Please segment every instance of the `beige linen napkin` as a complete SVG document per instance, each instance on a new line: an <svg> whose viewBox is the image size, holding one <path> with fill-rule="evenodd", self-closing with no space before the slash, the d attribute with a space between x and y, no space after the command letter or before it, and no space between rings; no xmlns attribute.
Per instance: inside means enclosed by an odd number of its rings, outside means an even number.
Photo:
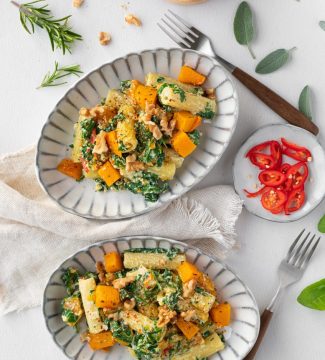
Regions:
<svg viewBox="0 0 325 360"><path fill-rule="evenodd" d="M67 213L57 206L41 189L36 178L34 165L35 157L35 147L33 146L19 152L0 157L0 287L0 314L40 305L45 284L52 271L67 257L81 248L101 240L128 235L153 235L172 238L186 241L213 255L223 257L235 245L235 223L241 211L242 203L231 186L215 186L201 190L191 191L183 197L162 208L141 216L120 221L99 221L86 219Z"/></svg>

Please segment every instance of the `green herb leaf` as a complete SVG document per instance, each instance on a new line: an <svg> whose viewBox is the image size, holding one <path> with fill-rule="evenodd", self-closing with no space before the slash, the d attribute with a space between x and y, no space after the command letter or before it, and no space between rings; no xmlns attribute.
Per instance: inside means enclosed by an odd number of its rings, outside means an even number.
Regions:
<svg viewBox="0 0 325 360"><path fill-rule="evenodd" d="M305 288L298 297L297 301L304 306L308 307L312 309L321 310L325 310L325 279L323 279L310 285Z"/></svg>
<svg viewBox="0 0 325 360"><path fill-rule="evenodd" d="M247 2L243 1L239 6L236 13L234 20L234 25L233 23L235 37L238 43L242 45L246 45L253 59L255 59L255 56L251 48L250 44L254 36L254 30L252 18L252 12Z"/></svg>
<svg viewBox="0 0 325 360"><path fill-rule="evenodd" d="M83 73L80 68L80 65L74 65L59 67L59 66L58 62L55 62L55 64L54 69L52 73L48 72L44 77L39 87L38 88L57 86L68 83L65 81L58 81L61 79L68 76L73 75L77 76L79 77L81 73Z"/></svg>
<svg viewBox="0 0 325 360"><path fill-rule="evenodd" d="M312 120L312 116L311 99L311 93L310 88L307 84L303 89L300 95L299 100L299 110L307 117L311 120Z"/></svg>
<svg viewBox="0 0 325 360"><path fill-rule="evenodd" d="M320 220L318 224L318 231L322 233L325 233L325 214Z"/></svg>
<svg viewBox="0 0 325 360"><path fill-rule="evenodd" d="M321 29L325 31L325 21L319 21L319 25Z"/></svg>
<svg viewBox="0 0 325 360"><path fill-rule="evenodd" d="M66 51L71 52L70 46L77 40L82 40L82 36L72 31L68 24L68 21L71 16L66 16L58 19L54 18L46 3L42 0L37 0L29 3L19 4L14 1L10 1L19 8L21 23L25 30L30 34L34 33L35 25L47 32L53 52L55 47L61 49L64 55ZM38 3L42 3L39 7L34 5Z"/></svg>
<svg viewBox="0 0 325 360"><path fill-rule="evenodd" d="M260 74L268 74L273 72L277 70L283 66L287 63L290 57L290 53L297 48L293 48L289 50L285 49L279 49L272 52L259 62L257 66L256 67L255 71Z"/></svg>

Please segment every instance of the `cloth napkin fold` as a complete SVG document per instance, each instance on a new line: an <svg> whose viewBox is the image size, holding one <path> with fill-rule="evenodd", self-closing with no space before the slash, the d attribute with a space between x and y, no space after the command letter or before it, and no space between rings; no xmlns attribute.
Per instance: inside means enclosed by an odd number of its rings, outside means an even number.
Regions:
<svg viewBox="0 0 325 360"><path fill-rule="evenodd" d="M43 192L36 178L34 165L35 159L35 145L18 152L1 156L0 161L0 285L0 315L6 313L39 305L46 282L51 273L65 258L83 247L102 240L129 235L148 235L168 237L188 242L217 257L225 257L235 244L235 223L242 209L242 202L230 186L215 186L201 190L194 190L164 207L138 217L117 221L100 221L85 219L66 212L59 207Z"/></svg>

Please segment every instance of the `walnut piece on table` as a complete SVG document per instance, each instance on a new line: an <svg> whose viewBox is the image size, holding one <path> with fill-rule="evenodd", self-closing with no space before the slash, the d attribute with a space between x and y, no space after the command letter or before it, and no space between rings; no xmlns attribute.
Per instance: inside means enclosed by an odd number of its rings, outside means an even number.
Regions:
<svg viewBox="0 0 325 360"><path fill-rule="evenodd" d="M108 43L111 41L111 35L109 33L105 32L100 32L99 35L99 40L100 44L104 46L109 44Z"/></svg>
<svg viewBox="0 0 325 360"><path fill-rule="evenodd" d="M85 0L73 0L73 6L77 8L80 8L82 5L84 1Z"/></svg>
<svg viewBox="0 0 325 360"><path fill-rule="evenodd" d="M129 14L125 16L125 20L127 24L138 26L141 26L142 24L141 20L139 18L132 14Z"/></svg>

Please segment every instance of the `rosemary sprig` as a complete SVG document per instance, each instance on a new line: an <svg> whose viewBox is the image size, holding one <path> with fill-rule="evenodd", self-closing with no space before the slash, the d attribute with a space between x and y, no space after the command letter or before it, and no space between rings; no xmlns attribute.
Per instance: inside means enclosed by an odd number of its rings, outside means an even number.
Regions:
<svg viewBox="0 0 325 360"><path fill-rule="evenodd" d="M48 8L48 4L43 4L44 0L37 0L32 2L21 4L11 0L11 2L19 8L20 14L20 21L25 30L30 34L34 33L35 25L47 31L53 52L56 47L62 50L64 55L66 51L71 52L70 47L73 42L77 40L82 40L82 36L72 31L70 26L68 26L68 21L71 15L56 19L53 16L51 12ZM42 6L34 6L38 3L42 3Z"/></svg>
<svg viewBox="0 0 325 360"><path fill-rule="evenodd" d="M55 62L55 64L54 69L52 73L48 72L44 77L39 87L38 88L48 87L53 86L57 86L68 83L66 81L62 82L58 82L58 80L63 78L67 76L73 75L80 76L79 74L83 73L80 69L80 65L73 65L61 67L60 68L58 62Z"/></svg>

